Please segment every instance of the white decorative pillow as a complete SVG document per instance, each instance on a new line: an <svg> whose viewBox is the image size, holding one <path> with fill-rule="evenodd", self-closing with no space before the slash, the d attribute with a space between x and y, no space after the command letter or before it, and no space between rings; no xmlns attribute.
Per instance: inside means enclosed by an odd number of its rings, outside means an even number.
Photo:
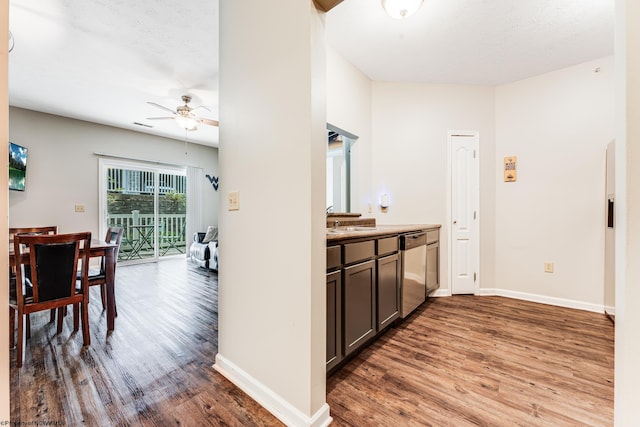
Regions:
<svg viewBox="0 0 640 427"><path fill-rule="evenodd" d="M218 228L214 226L209 226L205 235L202 241L202 243L208 243L214 240L218 240Z"/></svg>

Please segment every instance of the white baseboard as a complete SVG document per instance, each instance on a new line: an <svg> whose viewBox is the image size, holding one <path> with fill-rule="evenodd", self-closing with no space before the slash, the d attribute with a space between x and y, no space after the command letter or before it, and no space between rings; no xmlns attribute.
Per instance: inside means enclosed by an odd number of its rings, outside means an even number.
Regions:
<svg viewBox="0 0 640 427"><path fill-rule="evenodd" d="M604 306L585 302L567 299L546 296L542 295L506 290L490 288L484 288L480 290L479 296L501 296L528 301L541 303L568 308L578 309L588 311L600 313L604 313Z"/></svg>
<svg viewBox="0 0 640 427"><path fill-rule="evenodd" d="M287 401L223 356L218 352L213 368L247 394L281 421L288 426L313 427L327 427L333 419L330 417L329 406L326 402L313 416L309 417L305 415Z"/></svg>
<svg viewBox="0 0 640 427"><path fill-rule="evenodd" d="M447 289L438 289L433 293L429 296L432 297L442 297L451 296L451 294L450 289L446 288Z"/></svg>
<svg viewBox="0 0 640 427"><path fill-rule="evenodd" d="M604 308L606 313L610 315L614 315L615 317L615 306L605 306Z"/></svg>

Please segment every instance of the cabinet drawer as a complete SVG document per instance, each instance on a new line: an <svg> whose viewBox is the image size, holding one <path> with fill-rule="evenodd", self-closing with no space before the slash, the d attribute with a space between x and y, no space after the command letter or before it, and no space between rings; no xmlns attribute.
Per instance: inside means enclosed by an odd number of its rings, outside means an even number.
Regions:
<svg viewBox="0 0 640 427"><path fill-rule="evenodd" d="M341 264L341 246L330 246L326 248L326 267L327 271L334 269L339 268Z"/></svg>
<svg viewBox="0 0 640 427"><path fill-rule="evenodd" d="M377 255L380 256L393 253L398 251L398 236L383 238L377 240Z"/></svg>
<svg viewBox="0 0 640 427"><path fill-rule="evenodd" d="M361 242L353 243L349 243L344 245L344 264L349 264L360 261L369 259L375 257L375 240L369 240Z"/></svg>
<svg viewBox="0 0 640 427"><path fill-rule="evenodd" d="M439 238L439 230L435 229L437 230L433 230L427 231L427 244L434 243L438 242Z"/></svg>

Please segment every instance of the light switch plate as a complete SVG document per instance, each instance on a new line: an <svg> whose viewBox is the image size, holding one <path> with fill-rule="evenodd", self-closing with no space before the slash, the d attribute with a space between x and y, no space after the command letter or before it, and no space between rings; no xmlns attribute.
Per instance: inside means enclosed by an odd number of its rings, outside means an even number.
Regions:
<svg viewBox="0 0 640 427"><path fill-rule="evenodd" d="M85 205L81 204L77 204L74 206L75 212L81 212L81 213L85 212Z"/></svg>
<svg viewBox="0 0 640 427"><path fill-rule="evenodd" d="M231 211L236 211L240 209L239 191L236 191L228 193L228 210Z"/></svg>
<svg viewBox="0 0 640 427"><path fill-rule="evenodd" d="M554 271L554 263L552 262L545 262L544 265L544 272L551 273L555 272Z"/></svg>

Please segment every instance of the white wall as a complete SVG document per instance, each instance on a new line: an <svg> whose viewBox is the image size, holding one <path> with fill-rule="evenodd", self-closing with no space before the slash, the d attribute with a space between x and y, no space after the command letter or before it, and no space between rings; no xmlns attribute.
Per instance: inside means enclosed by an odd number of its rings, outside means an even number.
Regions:
<svg viewBox="0 0 640 427"><path fill-rule="evenodd" d="M323 425L330 421L325 391L326 325L325 221L326 129L325 47L323 21L311 1L283 0L275 2L241 0L220 3L220 151L221 193L240 192L240 210L228 211L226 202L220 213L219 321L219 348L215 368L289 425Z"/></svg>
<svg viewBox="0 0 640 427"><path fill-rule="evenodd" d="M186 155L184 142L48 114L12 107L10 111L10 141L28 148L26 192L9 191L9 226L57 225L60 232L87 230L97 236L99 231L98 192L98 157L93 153L102 153L130 158L161 162L176 165L197 166L203 168L202 202L203 210L202 218L205 224L217 224L218 194L203 174L218 176L218 148L188 143ZM74 213L74 204L85 204L86 213Z"/></svg>
<svg viewBox="0 0 640 427"><path fill-rule="evenodd" d="M8 27L9 5L7 0L0 0L0 134L0 141L4 144L8 144L8 64L8 56L7 52L8 42ZM4 327L0 332L0 342L6 344L1 346L0 355L0 420L10 420L10 391L9 346L7 345L9 337L8 328ZM0 319L8 319L8 279L9 275L8 264L8 246L0 245L0 293ZM8 223L5 216L8 211L8 174L3 173L0 178L0 211L4 217L0 224L0 234L8 237ZM6 171L8 167L8 158L1 157L0 164L0 170Z"/></svg>
<svg viewBox="0 0 640 427"><path fill-rule="evenodd" d="M374 209L378 224L441 223L441 292L448 290L448 213L447 186L448 174L447 139L449 130L479 131L480 140L480 207L481 229L480 274L482 283L493 283L493 260L495 189L494 160L494 87L424 84L410 84L373 82L372 116L373 130L372 181ZM383 192L389 195L391 205L387 213L381 212L379 206L380 196Z"/></svg>
<svg viewBox="0 0 640 427"><path fill-rule="evenodd" d="M496 151L495 166L496 188L496 277L495 288L528 298L542 297L549 302L558 302L562 305L572 305L571 301L577 301L576 307L601 311L603 302L605 205L604 201L606 144L614 138L613 58L605 58L498 87L496 93ZM502 169L504 156L517 156L517 182L504 183ZM554 273L543 273L543 262L554 262Z"/></svg>
<svg viewBox="0 0 640 427"><path fill-rule="evenodd" d="M640 311L638 307L640 300L640 210L640 122L640 40L640 28L637 24L640 19L640 3L636 0L616 0L616 37L615 56L616 74L615 78L616 102L616 260L616 304L614 421L616 426L623 427L637 425L640 418L640 394L637 389L640 382L640 341L637 336L640 325Z"/></svg>
<svg viewBox="0 0 640 427"><path fill-rule="evenodd" d="M351 176L352 180L351 205L351 212L359 212L365 217L372 216L368 211L368 206L373 200L371 189L372 118L371 120L372 84L370 79L363 74L331 48L327 46L327 122L358 137L357 142L352 146L351 155Z"/></svg>

